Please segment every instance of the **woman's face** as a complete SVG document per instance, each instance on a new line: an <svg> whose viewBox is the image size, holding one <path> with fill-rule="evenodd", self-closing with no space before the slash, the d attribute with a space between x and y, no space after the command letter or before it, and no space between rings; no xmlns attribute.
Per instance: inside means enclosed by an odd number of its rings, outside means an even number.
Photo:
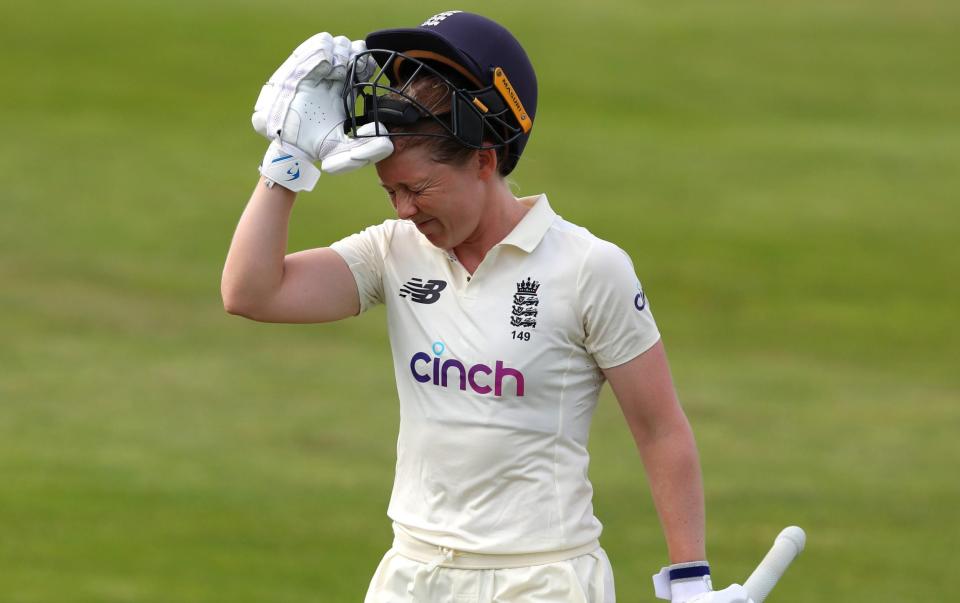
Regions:
<svg viewBox="0 0 960 603"><path fill-rule="evenodd" d="M383 188L387 191L399 219L410 220L431 243L439 248L450 249L458 246L477 230L483 209L483 190L484 182L480 175L479 163L476 156L464 166L456 166L434 162L430 159L428 150L422 146L414 146L398 151L375 165Z"/></svg>

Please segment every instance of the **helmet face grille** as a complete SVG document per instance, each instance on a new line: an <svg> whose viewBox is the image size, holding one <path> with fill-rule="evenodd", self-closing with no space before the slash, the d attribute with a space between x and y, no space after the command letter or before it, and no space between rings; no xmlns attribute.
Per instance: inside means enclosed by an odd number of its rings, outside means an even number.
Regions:
<svg viewBox="0 0 960 603"><path fill-rule="evenodd" d="M358 136L357 129L366 123L379 122L389 128L393 125L409 127L426 119L440 125L440 133L423 133L415 131L379 132L360 137L385 136L429 136L455 139L467 147L478 149L498 149L509 145L525 134L495 86L475 87L447 64L396 51L369 50L355 55L349 66L343 91L344 106L347 117L345 129L352 136ZM377 66L369 80L361 79L358 61L362 64L375 61Z"/></svg>
<svg viewBox="0 0 960 603"><path fill-rule="evenodd" d="M456 92L448 110L454 119L448 122L457 139L469 145L506 145L504 161L500 164L501 174L506 175L514 169L530 138L537 108L538 92L536 73L530 60L518 39L504 26L482 15L464 11L447 11L432 16L419 26L376 30L368 34L365 40L367 48L400 53L385 71L400 86L422 61L446 75ZM477 96L499 82L497 89L489 96Z"/></svg>

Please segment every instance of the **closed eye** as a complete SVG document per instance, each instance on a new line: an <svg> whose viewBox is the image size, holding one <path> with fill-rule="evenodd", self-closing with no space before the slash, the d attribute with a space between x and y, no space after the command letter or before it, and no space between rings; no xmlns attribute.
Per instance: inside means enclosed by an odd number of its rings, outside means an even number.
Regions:
<svg viewBox="0 0 960 603"><path fill-rule="evenodd" d="M429 184L423 185L417 188L410 187L401 185L401 188L404 188L411 195L418 197L431 188ZM381 184L381 186L387 193L391 199L394 199L396 195L396 191L393 190L384 185Z"/></svg>

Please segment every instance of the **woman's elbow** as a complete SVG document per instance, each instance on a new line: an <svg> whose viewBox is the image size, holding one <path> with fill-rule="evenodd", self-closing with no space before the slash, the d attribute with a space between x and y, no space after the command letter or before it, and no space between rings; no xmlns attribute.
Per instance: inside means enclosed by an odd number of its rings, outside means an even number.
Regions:
<svg viewBox="0 0 960 603"><path fill-rule="evenodd" d="M221 297L224 309L228 314L240 316L248 318L252 318L255 310L247 297L242 295L238 292L226 286L221 286Z"/></svg>
<svg viewBox="0 0 960 603"><path fill-rule="evenodd" d="M223 300L223 305L225 312L229 314L234 315L244 316L244 310L233 301L225 298Z"/></svg>

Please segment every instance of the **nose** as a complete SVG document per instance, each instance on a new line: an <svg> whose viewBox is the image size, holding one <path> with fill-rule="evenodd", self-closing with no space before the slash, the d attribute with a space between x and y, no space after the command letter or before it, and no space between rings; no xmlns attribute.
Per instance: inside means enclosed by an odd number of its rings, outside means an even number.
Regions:
<svg viewBox="0 0 960 603"><path fill-rule="evenodd" d="M398 191L395 196L395 206L398 218L401 219L409 219L418 213L418 209L411 195Z"/></svg>

